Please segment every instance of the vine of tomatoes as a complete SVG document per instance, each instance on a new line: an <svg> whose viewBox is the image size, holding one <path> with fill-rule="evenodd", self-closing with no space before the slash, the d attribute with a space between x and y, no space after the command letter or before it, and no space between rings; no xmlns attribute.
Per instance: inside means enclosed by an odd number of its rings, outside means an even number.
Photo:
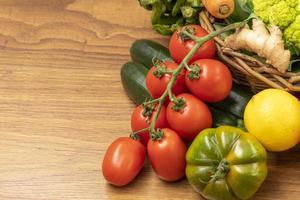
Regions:
<svg viewBox="0 0 300 200"><path fill-rule="evenodd" d="M185 176L185 156L187 149L186 142L192 141L202 130L212 126L212 116L205 102L215 102L220 101L227 97L231 89L232 83L232 77L227 67L222 63L214 59L216 52L216 47L213 37L222 32L208 34L204 29L197 25L190 25L182 28L175 32L171 38L169 46L170 53L174 61L157 61L149 71L146 78L146 85L150 94L153 99L136 107L132 114L131 121L131 125L133 133L128 137L123 137L119 138L112 143L105 154L102 165L102 171L105 178L109 183L118 186L123 186L130 183L139 173L144 165L146 155L148 155L152 167L159 178L165 181L177 181L181 179Z"/></svg>

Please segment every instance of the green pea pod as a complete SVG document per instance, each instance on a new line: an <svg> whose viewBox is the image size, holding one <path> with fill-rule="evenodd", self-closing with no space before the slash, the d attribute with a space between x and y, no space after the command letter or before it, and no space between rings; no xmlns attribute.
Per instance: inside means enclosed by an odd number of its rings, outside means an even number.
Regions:
<svg viewBox="0 0 300 200"><path fill-rule="evenodd" d="M187 166L186 167L186 175L189 182L197 192L198 192L205 198L209 200L244 200L248 199L256 193L267 176L266 151L263 146L259 143L255 137L250 134L244 132L240 129L229 126L223 126L213 129L206 129L199 134L192 143L187 152L186 157Z"/></svg>
<svg viewBox="0 0 300 200"><path fill-rule="evenodd" d="M242 21L248 18L253 11L252 0L234 0L235 2L235 8L233 13L227 18L231 23L238 22Z"/></svg>

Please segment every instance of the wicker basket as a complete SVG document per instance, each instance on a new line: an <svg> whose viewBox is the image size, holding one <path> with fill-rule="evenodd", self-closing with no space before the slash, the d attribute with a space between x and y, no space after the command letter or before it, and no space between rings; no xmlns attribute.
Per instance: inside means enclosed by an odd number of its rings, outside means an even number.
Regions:
<svg viewBox="0 0 300 200"><path fill-rule="evenodd" d="M223 41L218 37L216 37L215 40L217 44L218 54L219 58L228 65L233 75L234 79L236 83L250 87L252 91L256 93L262 90L269 88L275 88L285 90L289 92L294 93L300 92L300 73L295 73L289 72L283 73L278 71L278 70L267 64L265 64L254 58L245 54L233 50L227 47ZM201 26L209 32L215 31L212 25L214 20L206 11L202 11L199 16Z"/></svg>

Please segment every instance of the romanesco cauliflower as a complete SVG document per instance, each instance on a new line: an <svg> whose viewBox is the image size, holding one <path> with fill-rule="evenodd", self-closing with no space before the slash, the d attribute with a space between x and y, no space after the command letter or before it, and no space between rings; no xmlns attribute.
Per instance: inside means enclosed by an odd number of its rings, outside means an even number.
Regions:
<svg viewBox="0 0 300 200"><path fill-rule="evenodd" d="M253 7L254 13L260 17L265 23L278 26L284 33L284 37L286 42L294 44L298 48L300 49L300 0L252 0Z"/></svg>
<svg viewBox="0 0 300 200"><path fill-rule="evenodd" d="M287 41L292 43L297 47L300 49L300 15L298 15L293 23L284 30L284 36L286 40Z"/></svg>

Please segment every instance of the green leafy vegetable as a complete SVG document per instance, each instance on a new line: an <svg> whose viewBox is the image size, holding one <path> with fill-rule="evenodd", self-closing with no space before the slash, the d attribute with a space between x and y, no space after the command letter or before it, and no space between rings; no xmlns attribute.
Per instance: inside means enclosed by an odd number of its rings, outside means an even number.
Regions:
<svg viewBox="0 0 300 200"><path fill-rule="evenodd" d="M151 10L152 12L151 22L154 30L163 35L170 35L178 28L187 24L199 24L198 15L201 9L202 9L202 5L200 0L146 0L138 0L141 6L148 10Z"/></svg>

